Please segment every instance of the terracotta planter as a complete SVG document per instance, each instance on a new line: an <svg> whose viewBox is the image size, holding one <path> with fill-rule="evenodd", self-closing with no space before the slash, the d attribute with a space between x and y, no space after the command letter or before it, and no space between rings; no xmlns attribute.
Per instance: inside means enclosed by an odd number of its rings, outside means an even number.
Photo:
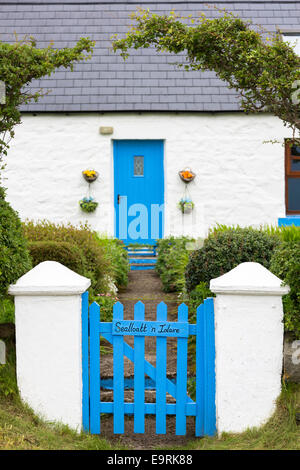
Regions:
<svg viewBox="0 0 300 470"><path fill-rule="evenodd" d="M195 174L189 169L188 169L178 172L179 176L183 182L188 183L194 180L196 174ZM185 173L188 173L192 176L186 176Z"/></svg>

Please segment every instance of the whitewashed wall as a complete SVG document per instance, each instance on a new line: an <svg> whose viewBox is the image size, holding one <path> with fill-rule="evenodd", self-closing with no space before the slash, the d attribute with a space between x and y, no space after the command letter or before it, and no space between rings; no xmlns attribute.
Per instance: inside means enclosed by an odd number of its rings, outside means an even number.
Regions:
<svg viewBox="0 0 300 470"><path fill-rule="evenodd" d="M90 280L72 271L59 263L52 261L46 261L41 263L21 277L14 285L10 286L9 293L15 297L16 337L17 381L21 398L39 415L48 421L57 421L68 425L74 429L80 430L82 422L82 378L81 327L81 295L90 285Z"/></svg>
<svg viewBox="0 0 300 470"><path fill-rule="evenodd" d="M262 143L267 140L289 137L289 131L285 129L280 120L270 115L248 116L242 113L127 113L83 114L54 114L24 115L22 124L16 128L16 136L9 151L6 186L8 190L8 199L23 218L50 219L57 222L69 221L75 223L88 220L95 230L114 234L113 188L113 160L112 139L165 139L165 195L166 209L165 234L191 234L203 237L209 227L216 223L248 225L276 223L278 217L285 216L284 193L284 151L281 144ZM184 191L184 185L178 177L178 171L187 166L191 167L198 177L188 187L196 207L192 214L183 216L176 206ZM99 203L97 211L91 214L82 213L77 202L87 194L88 186L82 177L81 170L95 168L101 176L91 186L92 194ZM112 126L115 132L110 136L99 135L99 126Z"/></svg>
<svg viewBox="0 0 300 470"><path fill-rule="evenodd" d="M239 265L227 273L210 281L210 289L218 295L214 301L215 319L215 338L216 358L215 362L216 382L216 412L218 433L227 432L242 432L249 428L261 426L270 418L275 410L276 402L281 390L281 382L283 351L283 315L282 296L289 292L289 286L282 286L282 281L259 263L246 262Z"/></svg>

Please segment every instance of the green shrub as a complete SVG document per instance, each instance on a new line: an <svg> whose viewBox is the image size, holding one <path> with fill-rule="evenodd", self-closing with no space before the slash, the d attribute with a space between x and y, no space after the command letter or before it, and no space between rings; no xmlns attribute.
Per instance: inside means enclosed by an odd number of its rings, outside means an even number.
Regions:
<svg viewBox="0 0 300 470"><path fill-rule="evenodd" d="M186 270L186 287L188 291L192 291L200 282L204 282L209 283L210 280L219 276L229 271L241 263L250 261L257 262L268 268L270 267L270 262L274 248L280 244L279 238L274 235L271 235L261 230L254 229L250 227L246 228L242 228L238 227L234 228L223 228L211 231L202 248L193 252L190 257Z"/></svg>
<svg viewBox="0 0 300 470"><path fill-rule="evenodd" d="M0 323L14 323L15 319L15 313L14 302L13 298L9 296L5 297L0 297Z"/></svg>
<svg viewBox="0 0 300 470"><path fill-rule="evenodd" d="M26 272L31 269L31 261L26 241L22 232L21 222L17 213L12 209L10 205L5 199L5 192L3 188L0 188L0 297L6 294L8 286L13 283Z"/></svg>
<svg viewBox="0 0 300 470"><path fill-rule="evenodd" d="M205 299L209 297L213 297L214 295L210 290L208 284L204 282L200 282L192 291L186 294L184 299L182 300L189 305L189 321L192 323L196 323L196 315L197 307L203 303Z"/></svg>
<svg viewBox="0 0 300 470"><path fill-rule="evenodd" d="M100 246L96 239L95 234L88 225L80 225L78 228L70 224L65 225L52 223L45 220L37 223L30 221L23 224L24 233L26 238L30 241L46 241L67 242L76 246L83 253L84 267L84 275L90 279L92 284L92 290L94 294L101 293L105 293L109 291L109 277L112 273L112 268L105 255L104 248Z"/></svg>
<svg viewBox="0 0 300 470"><path fill-rule="evenodd" d="M81 275L85 275L85 269L86 261L83 255L81 250L74 244L67 242L63 242L48 240L44 241L33 241L28 243L28 245L33 265L34 266L46 260L57 261L64 265L70 269Z"/></svg>
<svg viewBox="0 0 300 470"><path fill-rule="evenodd" d="M300 227L293 225L289 226L284 226L280 227L268 226L264 227L264 231L269 234L277 236L280 240L284 242L295 243L300 243Z"/></svg>
<svg viewBox="0 0 300 470"><path fill-rule="evenodd" d="M15 348L12 342L6 341L6 363L0 366L0 398L11 399L18 397L18 390L16 376L16 359Z"/></svg>
<svg viewBox="0 0 300 470"><path fill-rule="evenodd" d="M110 322L112 321L113 317L113 308L114 304L118 301L118 297L116 295L109 293L105 293L107 294L100 294L96 295L95 300L100 306L100 315L101 321Z"/></svg>
<svg viewBox="0 0 300 470"><path fill-rule="evenodd" d="M290 293L283 297L285 331L293 332L297 338L300 338L300 243L289 243L285 242L278 246L275 250L271 260L270 270L277 276L290 286Z"/></svg>
<svg viewBox="0 0 300 470"><path fill-rule="evenodd" d="M185 269L189 259L189 254L190 252L187 248L187 243L193 242L193 239L186 237L175 238L173 236L166 239L157 240L157 251L158 255L157 259L156 270L160 277L163 285L163 290L166 292L178 292L182 291L185 285Z"/></svg>
<svg viewBox="0 0 300 470"><path fill-rule="evenodd" d="M109 237L95 233L96 240L100 246L104 248L105 258L106 256L107 261L111 263L112 269L112 276L118 288L123 288L127 286L128 282L128 273L130 269L129 261L127 252L124 248L124 244L121 240Z"/></svg>
<svg viewBox="0 0 300 470"><path fill-rule="evenodd" d="M207 283L201 282L190 292L188 292L185 289L181 295L181 300L188 305L189 319L189 323L196 323L197 317L197 310L198 306L202 304L206 298L215 296L210 290ZM196 359L196 337L193 335L191 335L188 340L188 350L189 362L191 366L191 370L195 373ZM194 385L193 379L190 383L191 391L191 393Z"/></svg>

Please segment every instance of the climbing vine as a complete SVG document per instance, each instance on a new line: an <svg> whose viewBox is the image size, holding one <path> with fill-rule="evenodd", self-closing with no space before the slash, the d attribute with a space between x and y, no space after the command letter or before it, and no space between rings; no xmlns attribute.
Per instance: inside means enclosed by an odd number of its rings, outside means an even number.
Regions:
<svg viewBox="0 0 300 470"><path fill-rule="evenodd" d="M35 79L39 79L44 76L50 76L57 68L61 67L73 69L74 64L80 61L90 59L93 49L95 43L88 38L81 38L73 48L54 49L52 43L46 48L41 49L36 47L36 41L31 37L18 40L13 44L4 43L0 41L0 76L1 84L5 86L5 92L0 101L0 162L6 154L9 147L9 143L15 134L14 127L21 122L20 106L28 103L33 100L37 102L40 97L48 92L42 89L35 91L29 87L30 83Z"/></svg>
<svg viewBox="0 0 300 470"><path fill-rule="evenodd" d="M243 20L230 13L223 11L220 17L212 19L207 18L203 12L198 19L180 17L173 12L168 15L153 14L146 10L140 10L132 15L135 22L124 38L113 37L113 48L115 52L119 51L124 59L128 58L130 48L136 49L154 47L158 52L165 51L180 55L180 65L187 70L214 71L219 78L225 81L230 88L236 90L240 98L241 108L247 113L255 113L263 111L268 111L281 119L285 125L292 129L294 138L300 129L300 114L299 110L300 92L300 60L290 45L283 41L279 33L266 35L263 31L255 29L251 22Z"/></svg>

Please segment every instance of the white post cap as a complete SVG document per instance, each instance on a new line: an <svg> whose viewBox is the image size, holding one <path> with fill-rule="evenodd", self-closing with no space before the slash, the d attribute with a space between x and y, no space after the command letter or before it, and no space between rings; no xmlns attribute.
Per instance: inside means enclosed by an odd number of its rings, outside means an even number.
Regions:
<svg viewBox="0 0 300 470"><path fill-rule="evenodd" d="M20 278L15 284L9 287L8 293L14 296L21 295L28 295L33 296L50 295L57 296L81 294L87 290L91 283L91 280L78 274L56 261L46 261L39 264Z"/></svg>
<svg viewBox="0 0 300 470"><path fill-rule="evenodd" d="M281 280L259 263L253 262L246 262L239 265L227 273L210 281L210 290L217 294L226 294L237 295L241 294L246 295L286 295L290 290L289 286L283 286Z"/></svg>

